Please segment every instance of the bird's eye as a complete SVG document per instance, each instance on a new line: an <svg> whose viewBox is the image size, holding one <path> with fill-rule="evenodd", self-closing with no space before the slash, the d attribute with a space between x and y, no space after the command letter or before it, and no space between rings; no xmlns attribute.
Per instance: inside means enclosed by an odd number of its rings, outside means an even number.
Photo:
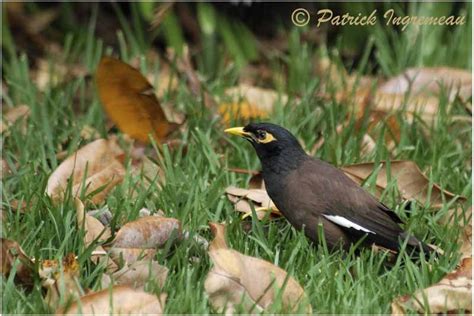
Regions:
<svg viewBox="0 0 474 316"><path fill-rule="evenodd" d="M266 138L267 134L266 132L262 130L258 130L256 133L256 135L257 139L262 140L264 140Z"/></svg>

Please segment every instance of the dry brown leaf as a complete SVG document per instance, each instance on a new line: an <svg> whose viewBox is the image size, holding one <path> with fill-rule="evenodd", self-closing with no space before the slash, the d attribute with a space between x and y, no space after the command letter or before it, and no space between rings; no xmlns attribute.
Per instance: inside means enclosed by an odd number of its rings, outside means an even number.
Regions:
<svg viewBox="0 0 474 316"><path fill-rule="evenodd" d="M125 133L133 138L145 143L149 143L149 133L159 142L163 141L169 134L177 129L178 125L168 121L151 85L143 75L138 70L119 60L111 57L103 57L98 67L96 75L99 94L102 104L111 120Z"/></svg>
<svg viewBox="0 0 474 316"><path fill-rule="evenodd" d="M72 176L73 192L73 196L77 196L82 190L83 178L87 170L87 178L85 179L86 195L100 188L104 188L100 192L94 195L91 199L92 203L97 204L103 201L114 186L123 180L125 169L122 164L117 158L124 153L113 140L100 139L88 144L81 148L62 162L54 172L49 176L46 192L54 201L61 201L64 197L64 193L67 187L68 179Z"/></svg>
<svg viewBox="0 0 474 316"><path fill-rule="evenodd" d="M45 299L48 305L53 308L57 308L59 304L65 304L70 298L78 298L83 295L83 291L80 285L79 280L80 272L79 265L74 254L71 253L64 257L61 266L57 260L42 260L39 275L43 279L42 284L46 289L47 291Z"/></svg>
<svg viewBox="0 0 474 316"><path fill-rule="evenodd" d="M462 260L459 268L445 276L441 281L425 289L416 291L413 295L406 295L395 299L392 303L392 315L396 315L405 314L407 310L413 310L420 313L455 313L462 310L467 313L472 312L472 258L466 258Z"/></svg>
<svg viewBox="0 0 474 316"><path fill-rule="evenodd" d="M126 264L123 268L113 273L113 280L114 284L119 285L126 285L131 286L135 288L143 288L149 280L153 280L159 287L163 287L166 281L168 274L168 268L157 263L157 262L150 260L140 260L142 261L137 261L130 264Z"/></svg>
<svg viewBox="0 0 474 316"><path fill-rule="evenodd" d="M177 237L181 237L181 225L178 219L153 216L146 216L125 224L118 232L113 243L113 247L124 248L151 248L160 247L166 244L166 243L173 235L177 233Z"/></svg>
<svg viewBox="0 0 474 316"><path fill-rule="evenodd" d="M471 72L466 70L446 67L426 67L424 68L411 68L406 70L401 74L390 79L386 82L380 85L379 91L386 93L402 94L402 95L409 91L414 94L421 93L426 94L430 93L435 94L439 94L444 89L448 89L452 88L451 95L452 96L459 92L460 96L466 99L471 96L472 76Z"/></svg>
<svg viewBox="0 0 474 316"><path fill-rule="evenodd" d="M30 114L30 108L26 105L22 105L7 109L3 114L3 118L0 122L0 133L2 133L9 128L9 126L13 125L18 119L23 118L28 118Z"/></svg>
<svg viewBox="0 0 474 316"><path fill-rule="evenodd" d="M288 96L277 92L273 90L260 88L242 84L238 86L226 89L225 93L226 97L231 102L221 102L219 106L218 111L221 115L226 123L229 123L232 119L239 118L246 120L268 117L277 102L281 102L284 106L288 100Z"/></svg>
<svg viewBox="0 0 474 316"><path fill-rule="evenodd" d="M15 278L20 284L28 286L33 284L33 267L34 265L30 258L27 256L19 244L15 241L9 240L10 239L1 238L2 253L1 260L2 261L1 268L1 272L6 279L15 266Z"/></svg>
<svg viewBox="0 0 474 316"><path fill-rule="evenodd" d="M258 220L264 218L268 211L275 215L280 216L281 214L268 195L265 189L244 189L231 186L226 188L227 197L234 204L236 211L241 212L248 215L252 214L252 207L250 202L254 205Z"/></svg>
<svg viewBox="0 0 474 316"><path fill-rule="evenodd" d="M429 179L425 176L414 162L410 161L391 161L390 164L391 179L397 179L397 186L402 198L406 200L415 199L424 205L429 201L430 206L434 208L440 208L443 204L443 195L447 203L456 197L456 195L440 188L436 183L432 185L430 199L429 196ZM364 180L370 176L376 167L372 161L368 163L363 163L346 166L341 168L349 177L360 185ZM385 162L381 162L382 166L377 176L376 182L378 196L388 186L386 165ZM458 201L465 202L465 197L459 197Z"/></svg>
<svg viewBox="0 0 474 316"><path fill-rule="evenodd" d="M126 286L115 286L111 289L106 289L81 297L79 302L75 302L66 310L61 309L56 312L57 315L65 314L69 315L82 314L108 314L120 315L141 314L163 314L164 306L166 299L166 294L161 294L159 298L155 295L149 294L141 290Z"/></svg>
<svg viewBox="0 0 474 316"><path fill-rule="evenodd" d="M439 113L439 105L440 101L439 97L419 94L417 95L410 95L387 93L377 91L372 99L373 109L378 111L382 111L387 113L391 113L402 110L411 116L418 114L425 122L432 122Z"/></svg>
<svg viewBox="0 0 474 316"><path fill-rule="evenodd" d="M304 312L311 313L312 309L302 288L295 279L290 276L282 269L264 260L244 255L227 247L225 240L225 228L222 224L210 223L211 229L215 237L210 246L209 253L214 266L207 275L204 286L211 303L215 309L231 315L235 310L235 306L240 304L246 312L251 313L267 310L273 303L275 298L280 294L283 309L289 312L300 311L299 307L304 305ZM279 293L279 289L284 292Z"/></svg>
<svg viewBox="0 0 474 316"><path fill-rule="evenodd" d="M452 101L457 94L466 101L471 95L472 76L469 71L445 67L425 68L414 68L408 69L403 73L388 80L374 89L377 83L375 79L368 77L358 77L353 74L348 74L345 69L334 64L327 58L323 58L316 63L318 72L326 81L327 91L323 93L323 97L331 98L330 90L334 92L336 100L352 106L355 114L360 118L370 105L370 111L382 111L388 116L397 111L403 110L411 119L416 112L425 122L433 122L439 112L439 96L442 89L452 88L448 99Z"/></svg>
<svg viewBox="0 0 474 316"><path fill-rule="evenodd" d="M77 198L75 199L76 213L77 221L79 230L83 228L85 232L84 241L84 246L87 247L95 241L99 242L104 241L111 237L110 229L105 227L99 220L90 215L85 213L84 206L82 202ZM97 255L93 255L92 260L97 263L103 256ZM93 251L104 252L106 251L99 244Z"/></svg>

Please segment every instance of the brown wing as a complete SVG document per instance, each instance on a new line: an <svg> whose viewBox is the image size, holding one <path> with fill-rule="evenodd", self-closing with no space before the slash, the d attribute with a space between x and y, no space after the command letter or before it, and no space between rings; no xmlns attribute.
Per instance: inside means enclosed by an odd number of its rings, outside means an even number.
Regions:
<svg viewBox="0 0 474 316"><path fill-rule="evenodd" d="M329 164L319 160L307 160L296 172L289 176L287 189L294 192L288 192L289 205L294 198L298 205L304 213L310 212L315 216L329 215L335 224L339 223L333 219L342 221L341 227L345 227L349 234L358 235L365 235L367 230L373 233L367 234L371 241L392 249L396 249L399 243L399 239L403 231L398 224L399 218L389 209L349 178L341 171ZM356 224L349 227L346 223Z"/></svg>

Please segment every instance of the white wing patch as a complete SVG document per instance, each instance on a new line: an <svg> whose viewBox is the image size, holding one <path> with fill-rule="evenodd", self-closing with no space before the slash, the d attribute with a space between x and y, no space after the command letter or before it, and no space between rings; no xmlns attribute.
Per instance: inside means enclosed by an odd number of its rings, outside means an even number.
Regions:
<svg viewBox="0 0 474 316"><path fill-rule="evenodd" d="M323 216L332 222L338 225L348 228L350 228L362 231L369 233L375 234L374 232L359 225L355 223L354 223L347 219L343 217L335 215L330 215L322 214Z"/></svg>

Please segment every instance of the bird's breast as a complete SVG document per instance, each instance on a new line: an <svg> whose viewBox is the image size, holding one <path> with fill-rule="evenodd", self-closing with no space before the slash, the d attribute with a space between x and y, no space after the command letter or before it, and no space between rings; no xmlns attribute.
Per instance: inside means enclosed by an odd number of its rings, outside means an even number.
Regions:
<svg viewBox="0 0 474 316"><path fill-rule="evenodd" d="M294 226L299 229L305 221L304 217L310 215L310 214L303 209L301 209L301 203L295 203L295 201L298 201L300 197L290 188L286 176L281 176L281 175L277 177L275 176L270 176L264 177L265 184L267 192L270 197L276 206L286 219Z"/></svg>

